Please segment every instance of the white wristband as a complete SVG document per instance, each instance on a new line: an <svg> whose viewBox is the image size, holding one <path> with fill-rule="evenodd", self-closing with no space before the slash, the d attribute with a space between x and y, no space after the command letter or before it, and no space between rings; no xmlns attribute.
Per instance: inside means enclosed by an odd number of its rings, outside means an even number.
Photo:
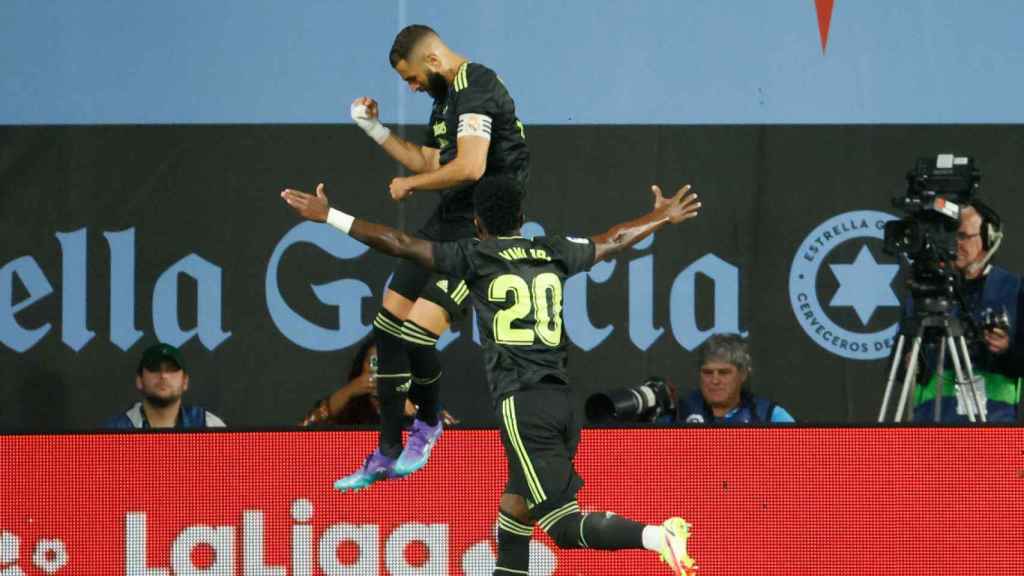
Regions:
<svg viewBox="0 0 1024 576"><path fill-rule="evenodd" d="M326 223L335 228L347 234L349 233L355 217L330 207L326 222Z"/></svg>
<svg viewBox="0 0 1024 576"><path fill-rule="evenodd" d="M378 119L369 117L368 111L366 106L361 104L353 104L350 109L350 113L353 120L361 129L380 146L390 135L390 131L387 127L380 123Z"/></svg>
<svg viewBox="0 0 1024 576"><path fill-rule="evenodd" d="M364 129L369 137L375 141L378 145L382 145L385 140L389 137L391 131L385 126L378 121L375 121L368 129Z"/></svg>

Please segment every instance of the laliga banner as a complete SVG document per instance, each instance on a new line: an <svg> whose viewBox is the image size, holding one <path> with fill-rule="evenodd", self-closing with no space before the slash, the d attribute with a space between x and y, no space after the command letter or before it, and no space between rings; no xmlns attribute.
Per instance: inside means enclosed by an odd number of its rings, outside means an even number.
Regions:
<svg viewBox="0 0 1024 576"><path fill-rule="evenodd" d="M335 478L353 469L373 446L374 434L367 432L271 432L171 434L0 436L5 475L0 488L0 575L153 576L344 576L490 575L495 567L495 510L506 476L498 433L490 430L447 431L428 466L406 480L383 482L355 494L339 494L330 487ZM1019 574L1024 539L1024 428L953 429L756 429L633 429L585 430L576 465L587 483L579 497L583 510L609 510L650 524L681 514L695 526L689 547L704 574ZM652 552L561 551L538 529L531 546L531 575L668 575Z"/></svg>

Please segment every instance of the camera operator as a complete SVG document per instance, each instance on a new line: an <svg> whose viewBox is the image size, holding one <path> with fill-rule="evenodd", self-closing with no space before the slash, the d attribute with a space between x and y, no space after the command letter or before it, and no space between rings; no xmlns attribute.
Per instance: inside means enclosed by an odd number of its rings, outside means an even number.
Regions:
<svg viewBox="0 0 1024 576"><path fill-rule="evenodd" d="M968 351L975 375L984 379L984 386L978 386L981 401L985 403L987 422L1017 421L1019 407L1021 364L1019 309L1024 305L1021 277L989 262L1002 239L1002 228L998 214L979 200L971 199L961 208L959 226L956 236L957 252L954 267L962 278L961 290L962 302L982 330L980 337L968 343ZM914 420L921 422L934 421L934 401L936 392L938 355L934 349L928 349L921 356L923 381L914 390ZM939 421L944 422L968 422L967 409L958 398L954 389L955 372L947 354L943 375ZM909 301L903 306L905 323L914 305Z"/></svg>
<svg viewBox="0 0 1024 576"><path fill-rule="evenodd" d="M722 423L733 424L773 422L777 423L794 422L794 418L783 408L768 399L753 395L745 385L752 371L752 362L748 341L738 334L716 334L705 341L698 350L700 388L681 398L678 403L677 420L687 423Z"/></svg>

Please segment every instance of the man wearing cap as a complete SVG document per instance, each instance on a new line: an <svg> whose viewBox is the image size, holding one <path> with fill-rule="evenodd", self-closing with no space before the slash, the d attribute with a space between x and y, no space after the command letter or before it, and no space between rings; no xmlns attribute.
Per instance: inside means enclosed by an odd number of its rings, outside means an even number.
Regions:
<svg viewBox="0 0 1024 576"><path fill-rule="evenodd" d="M226 426L220 418L201 407L182 404L182 396L188 388L189 378L181 353L176 347L163 343L158 343L145 350L137 368L135 385L144 398L128 410L106 422L104 427L122 429L167 428L193 429Z"/></svg>

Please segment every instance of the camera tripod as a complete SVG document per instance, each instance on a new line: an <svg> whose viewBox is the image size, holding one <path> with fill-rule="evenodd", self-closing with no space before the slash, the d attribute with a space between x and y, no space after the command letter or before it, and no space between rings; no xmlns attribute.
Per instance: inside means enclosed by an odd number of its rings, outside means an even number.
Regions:
<svg viewBox="0 0 1024 576"><path fill-rule="evenodd" d="M915 384L918 371L918 356L925 341L938 342L939 347L933 417L936 422L940 420L944 381L945 354L949 354L955 373L954 388L958 404L965 407L968 420L986 422L986 408L978 388L984 385L983 381L975 376L968 351L961 320L952 315L952 305L947 298L926 298L919 302L915 302L915 308L919 304L920 310L913 319L905 324L899 336L888 377L877 422L885 422L886 414L900 365L905 363L903 382L898 404L893 418L894 422L911 420L912 409L907 404L909 392ZM910 354L904 358L903 350L909 338L911 347Z"/></svg>

